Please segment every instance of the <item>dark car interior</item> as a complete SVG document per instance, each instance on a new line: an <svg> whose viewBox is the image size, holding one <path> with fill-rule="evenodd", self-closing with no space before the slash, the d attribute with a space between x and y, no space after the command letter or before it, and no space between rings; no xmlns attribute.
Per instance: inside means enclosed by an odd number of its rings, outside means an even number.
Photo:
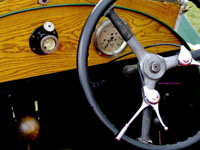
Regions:
<svg viewBox="0 0 200 150"><path fill-rule="evenodd" d="M0 89L1 147L6 150L16 149L25 150L105 150L109 149L118 150L137 150L141 149L164 150L176 149L195 150L200 148L199 122L200 104L200 70L199 65L200 53L199 49L192 51L185 40L174 29L179 11L181 7L179 3L158 1L135 0L127 3L123 0L118 0L115 6L115 0L87 0L63 2L63 0L58 0L57 2L40 0L36 2L20 1L15 0L15 4L0 0L0 18L3 22L0 22L0 73ZM119 53L106 49L120 46ZM128 128L124 128L132 117L134 118ZM174 12L166 18L168 12L167 7ZM199 0L194 0L195 5L199 6ZM159 102L159 111L155 110ZM127 45L123 47L123 39ZM190 56L190 60L186 60L186 56ZM143 105L147 105L140 112ZM111 19L112 24L106 20ZM147 4L140 8L141 4ZM68 8L69 12L65 13ZM26 33L30 33L27 37Z"/></svg>

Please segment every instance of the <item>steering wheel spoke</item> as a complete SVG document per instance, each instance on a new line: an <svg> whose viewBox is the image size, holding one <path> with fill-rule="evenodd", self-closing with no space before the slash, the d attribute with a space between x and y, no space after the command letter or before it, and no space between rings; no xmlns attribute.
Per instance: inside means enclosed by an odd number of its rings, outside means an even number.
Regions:
<svg viewBox="0 0 200 150"><path fill-rule="evenodd" d="M184 66L182 67L193 65L200 66L200 63L196 61L193 57L193 53L196 54L198 54L199 56L200 50L194 50L197 52L192 51L191 53L185 46L182 45L180 48L180 51L178 55L176 55L164 58L164 59L166 66L166 70L168 70L172 68L174 68L178 66Z"/></svg>
<svg viewBox="0 0 200 150"><path fill-rule="evenodd" d="M174 56L165 57L164 59L166 66L166 70L168 70L176 67L179 66L178 61L178 55L174 55Z"/></svg>
<svg viewBox="0 0 200 150"><path fill-rule="evenodd" d="M159 112L158 104L160 100L160 96L158 92L157 91L153 89L149 89L148 87L144 86L142 92L143 90L143 101L141 106L138 110L129 121L120 131L116 137L116 140L119 141L125 133L130 125L143 110L149 106L151 106L155 112L162 126L164 127L165 131L168 131L168 128L163 122ZM142 139L142 141L148 141L150 140L147 133L149 133L149 131L146 131L144 134L143 132L141 137L144 137L139 139ZM150 118L149 114L144 113L143 115L145 115L149 117ZM147 126L146 125L146 121L143 121L143 125ZM143 120L147 120L148 119L143 119ZM144 139L148 139L149 140L144 140ZM144 127L143 130L145 130ZM144 118L144 116L142 117ZM144 135L145 134L147 135ZM146 138L147 137L149 138Z"/></svg>
<svg viewBox="0 0 200 150"><path fill-rule="evenodd" d="M155 111L156 115L164 129L168 131L168 127L164 123L159 112L159 108L160 94L155 89L156 83L162 78L166 71L172 68L179 66L200 65L195 59L200 57L200 51L196 52L190 52L183 46L181 46L180 54L174 56L166 57L162 57L157 54L148 53L143 47L133 34L129 28L115 12L113 7L113 3L117 0L101 0L95 7L89 16L82 30L82 33L79 41L78 52L78 70L80 81L88 101L95 113L107 128L116 135L116 140L122 139L131 144L143 149L160 150L181 149L193 144L200 140L200 134L197 134L187 139L187 137L184 141L166 145L146 144L144 143L152 143L149 137L151 120L151 115L148 111L150 107ZM102 111L99 106L96 100L92 90L89 84L88 71L87 72L88 66L87 61L89 45L95 28L99 20L104 13L108 18L109 18L123 38L128 44L131 49L136 56L138 60L138 68L141 79L142 87L142 95L143 97L142 104L133 116L128 122L120 131L107 119ZM142 133L139 142L138 140L128 136L123 136L128 129L129 126L131 125L141 112L143 112ZM145 117L147 117L149 121L144 121Z"/></svg>
<svg viewBox="0 0 200 150"><path fill-rule="evenodd" d="M145 99L153 109L155 112L162 126L164 127L165 131L168 131L168 128L163 122L159 112L159 107L160 95L157 90L152 89L148 89L146 86L142 88L144 88L145 98L147 99Z"/></svg>
<svg viewBox="0 0 200 150"><path fill-rule="evenodd" d="M131 31L129 27L130 26L127 26L124 22L116 13L113 8L112 6L106 13L105 15L109 18L115 27L121 35L123 38L127 43L133 52L136 56L139 61L141 61L147 53L147 52L141 44L135 37Z"/></svg>
<svg viewBox="0 0 200 150"><path fill-rule="evenodd" d="M151 123L152 119L152 110L149 106L148 108L144 109L142 115L142 123L141 127L142 125L141 131L141 135L138 139L139 141L143 143L147 143L148 145L148 143L152 144L153 142L150 138Z"/></svg>
<svg viewBox="0 0 200 150"><path fill-rule="evenodd" d="M181 46L180 52L178 56L178 61L181 66L186 66L193 65L200 66L200 63L199 63L193 58L191 53L190 52L185 46Z"/></svg>

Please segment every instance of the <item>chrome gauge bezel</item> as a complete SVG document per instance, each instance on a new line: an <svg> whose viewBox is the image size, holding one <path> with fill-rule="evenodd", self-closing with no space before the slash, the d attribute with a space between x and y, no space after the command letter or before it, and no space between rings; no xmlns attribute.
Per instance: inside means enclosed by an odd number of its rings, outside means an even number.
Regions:
<svg viewBox="0 0 200 150"><path fill-rule="evenodd" d="M102 21L97 27L94 33L93 38L94 45L95 49L100 56L107 57L114 57L118 55L124 51L127 45L127 41L126 43L121 36L122 35L119 35L123 41L123 43L119 46L120 47L116 49L111 52L106 51L102 46L101 44L100 37L104 29L109 26L113 26L112 22L108 19L106 19ZM117 30L116 29L115 27L116 32L119 34ZM127 24L125 21L124 22Z"/></svg>

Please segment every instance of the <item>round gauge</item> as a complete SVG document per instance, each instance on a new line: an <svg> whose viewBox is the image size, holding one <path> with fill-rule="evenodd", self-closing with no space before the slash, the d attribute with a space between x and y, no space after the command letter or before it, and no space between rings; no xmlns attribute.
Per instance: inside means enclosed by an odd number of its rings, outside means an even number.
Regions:
<svg viewBox="0 0 200 150"><path fill-rule="evenodd" d="M102 21L96 29L95 33L94 34L94 45L97 52L102 56L108 57L112 57L117 55L121 53L125 48L127 45L127 44L123 39L117 30L114 26L109 19L105 19L107 20Z"/></svg>

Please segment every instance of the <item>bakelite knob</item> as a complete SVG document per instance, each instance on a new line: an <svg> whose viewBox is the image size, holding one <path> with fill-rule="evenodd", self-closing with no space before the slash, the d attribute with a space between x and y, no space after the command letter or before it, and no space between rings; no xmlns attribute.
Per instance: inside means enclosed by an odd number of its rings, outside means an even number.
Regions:
<svg viewBox="0 0 200 150"><path fill-rule="evenodd" d="M19 122L19 124L18 129L20 138L26 141L33 141L37 139L39 135L40 130L40 126L39 121L35 118L31 116L26 116L22 118L21 119Z"/></svg>

